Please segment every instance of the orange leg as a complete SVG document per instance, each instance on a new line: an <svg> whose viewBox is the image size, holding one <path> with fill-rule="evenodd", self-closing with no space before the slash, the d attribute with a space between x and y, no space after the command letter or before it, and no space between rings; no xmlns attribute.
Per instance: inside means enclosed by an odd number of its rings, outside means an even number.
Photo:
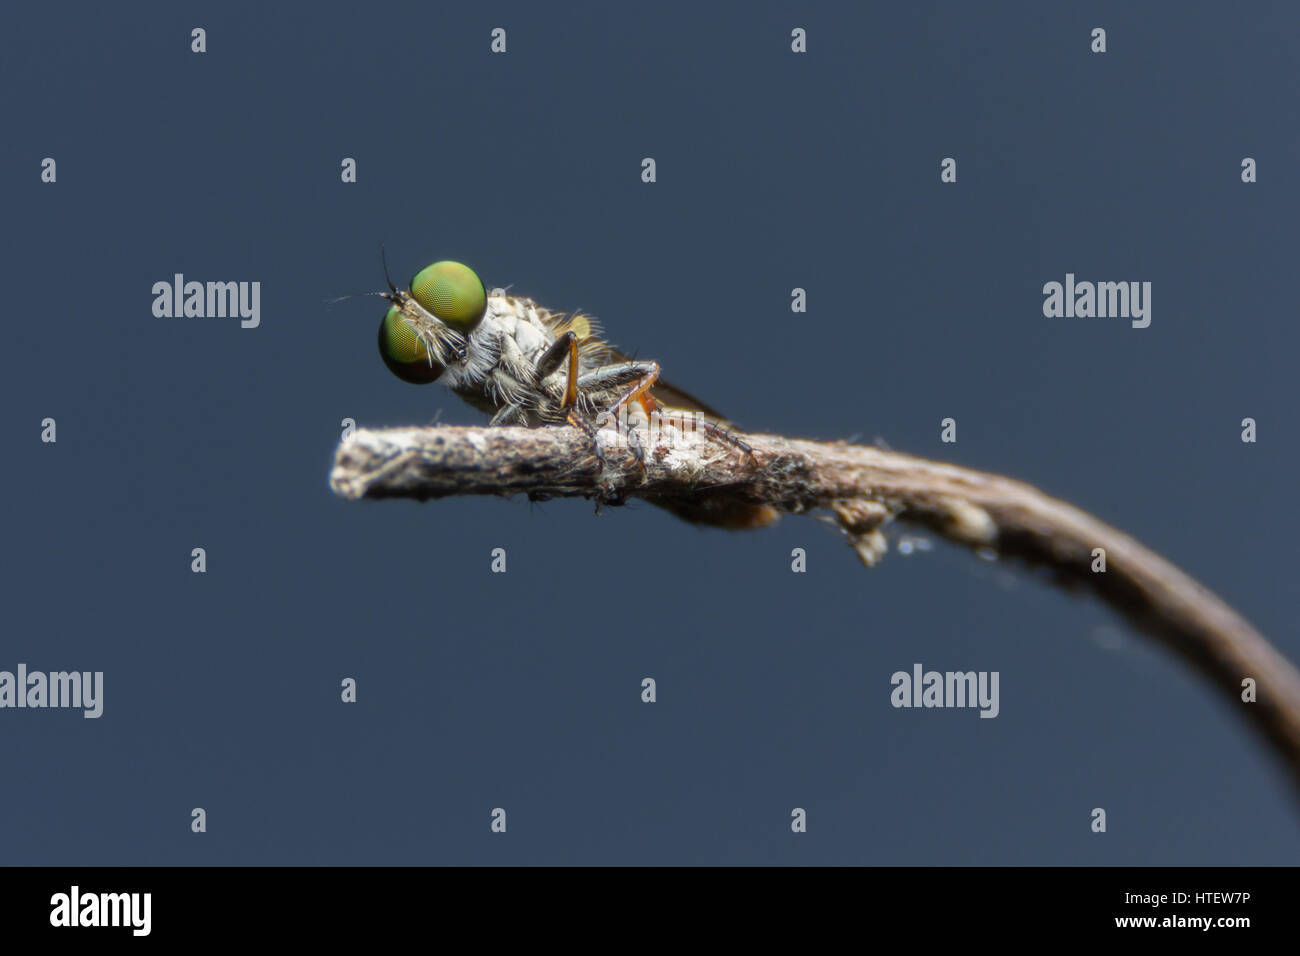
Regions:
<svg viewBox="0 0 1300 956"><path fill-rule="evenodd" d="M569 332L565 337L568 341L568 375L562 403L562 408L571 409L576 406L578 393L578 345L576 336Z"/></svg>
<svg viewBox="0 0 1300 956"><path fill-rule="evenodd" d="M539 383L558 369L567 357L568 362L567 379L561 401L561 408L567 410L576 406L578 393L579 363L578 339L572 331L568 331L549 346L537 361L534 371L534 380Z"/></svg>
<svg viewBox="0 0 1300 956"><path fill-rule="evenodd" d="M752 462L756 462L752 446L731 434L728 430L689 410L677 410L661 406L652 396L650 400L659 406L662 421L672 423L685 430L688 424L694 429L701 431L713 438L731 445L746 454Z"/></svg>
<svg viewBox="0 0 1300 956"><path fill-rule="evenodd" d="M601 449L596 429L588 422L581 419L574 410L570 409L567 414L566 419L567 423L583 431L592 442L593 452L594 457L600 464L602 468L607 464L606 460Z"/></svg>
<svg viewBox="0 0 1300 956"><path fill-rule="evenodd" d="M648 391L659 378L659 366L652 362L652 370L643 375L640 379L627 394L608 410L608 414L617 420L621 411L632 401L638 401L647 415L659 407L658 403Z"/></svg>
<svg viewBox="0 0 1300 956"><path fill-rule="evenodd" d="M651 362L651 370L643 375L633 386L630 391L604 413L602 419L612 422L622 434L623 428L620 413L633 401L638 402L648 417L661 406L650 393L650 389L659 377L659 366ZM644 473L645 470L645 452L636 433L635 428L629 425L625 435L633 456Z"/></svg>

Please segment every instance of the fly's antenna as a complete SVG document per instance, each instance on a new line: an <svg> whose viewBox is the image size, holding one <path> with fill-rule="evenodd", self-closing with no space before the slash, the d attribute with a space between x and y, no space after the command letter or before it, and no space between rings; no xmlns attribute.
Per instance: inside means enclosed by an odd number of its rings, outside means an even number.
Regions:
<svg viewBox="0 0 1300 956"><path fill-rule="evenodd" d="M392 281L390 276L386 259L386 253L382 240L379 244L381 255L381 259L385 274L385 278L391 293L396 295L397 289Z"/></svg>
<svg viewBox="0 0 1300 956"><path fill-rule="evenodd" d="M357 297L376 296L385 296L388 294L381 292L375 292L358 293L345 295L324 300L325 304L332 305L345 300Z"/></svg>

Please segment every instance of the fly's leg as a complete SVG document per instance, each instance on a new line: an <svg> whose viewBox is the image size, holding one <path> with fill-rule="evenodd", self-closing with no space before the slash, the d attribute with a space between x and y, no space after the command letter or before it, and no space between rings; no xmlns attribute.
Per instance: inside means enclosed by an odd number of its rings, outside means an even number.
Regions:
<svg viewBox="0 0 1300 956"><path fill-rule="evenodd" d="M576 411L579 384L578 338L571 329L556 339L538 359L534 368L535 379L539 383L560 368L567 358L568 364L565 388L561 400L561 410L565 411L567 422L583 431L591 441L594 456L604 470L606 462L597 437L596 428L581 418Z"/></svg>
<svg viewBox="0 0 1300 956"><path fill-rule="evenodd" d="M746 442L738 438L727 430L707 422L706 429L712 437L716 438L740 450L747 458L750 466L758 467L758 460L754 453L753 447Z"/></svg>
<svg viewBox="0 0 1300 956"><path fill-rule="evenodd" d="M654 409L659 412L661 422L676 424L681 431L700 430L712 438L733 446L745 454L752 464L757 462L752 447L746 442L732 434L728 430L696 413L664 407L648 392L639 399L649 415ZM647 407L647 399L651 407ZM692 428L687 428L688 423Z"/></svg>
<svg viewBox="0 0 1300 956"><path fill-rule="evenodd" d="M561 408L570 409L576 405L578 381L578 340L575 332L567 331L553 342L538 359L534 368L535 380L539 383L559 369L567 357L569 366L565 390Z"/></svg>
<svg viewBox="0 0 1300 956"><path fill-rule="evenodd" d="M629 361L598 367L582 374L578 381L580 388L607 390L637 383L645 376L653 373L657 376L658 368L656 363L649 361Z"/></svg>
<svg viewBox="0 0 1300 956"><path fill-rule="evenodd" d="M652 384L658 375L658 366L655 362L629 361L599 367L583 373L577 380L578 390L604 392L623 386L632 385L639 387L647 380ZM617 433L627 439L633 455L644 470L644 448L634 430L620 413L631 398L626 396L623 401L600 413L594 422L597 429L613 424ZM645 398L652 403L653 399L646 394Z"/></svg>
<svg viewBox="0 0 1300 956"><path fill-rule="evenodd" d="M652 390L659 377L659 365L650 361L629 361L594 369L582 375L578 382L580 388L602 390L631 385L630 391L598 417L597 426L612 422L620 434L627 436L633 454L644 469L644 449L625 416L624 411L633 401L637 402L652 422L657 412L661 421L678 424L681 431L698 430L743 452L752 463L756 463L752 446L720 426L698 414L682 409L665 408L652 394Z"/></svg>
<svg viewBox="0 0 1300 956"><path fill-rule="evenodd" d="M649 419L661 407L650 393L650 389L659 377L659 365L653 362L634 363L608 370L604 377L608 379L616 376L623 378L638 375L632 389L601 415L601 420L614 423L618 432L626 437L632 456L645 475L645 452L634 426L627 422L624 411L631 402L636 401Z"/></svg>
<svg viewBox="0 0 1300 956"><path fill-rule="evenodd" d="M636 382L631 390L614 404L606 413L611 417L617 419L625 408L633 401L637 401L648 416L660 407L658 402L648 392L659 377L659 367L657 363L648 362L643 365L647 368Z"/></svg>
<svg viewBox="0 0 1300 956"><path fill-rule="evenodd" d="M741 451L749 458L750 462L756 464L757 460L754 454L753 449L748 443L738 438L722 427L706 420L698 420L699 427L711 437L733 446Z"/></svg>
<svg viewBox="0 0 1300 956"><path fill-rule="evenodd" d="M629 362L603 366L583 374L578 382L580 389L605 392L629 385L638 385L649 376L658 376L658 366L652 362ZM627 401L625 400L601 412L596 419L597 428L612 425L617 433L625 438L634 456L644 471L644 450L634 427L622 413Z"/></svg>
<svg viewBox="0 0 1300 956"><path fill-rule="evenodd" d="M643 478L646 474L645 457L645 450L638 435L637 430L633 427L629 427L627 434L628 441L632 454L636 461L641 471Z"/></svg>
<svg viewBox="0 0 1300 956"><path fill-rule="evenodd" d="M657 411L661 421L685 425L689 423L712 438L733 446L745 454L753 464L757 462L751 445L733 435L724 428L697 414L662 406L650 391L659 377L659 366L653 362L629 362L618 365L604 367L588 373L580 379L580 385L607 387L634 383L632 390L601 416L612 420L619 426L620 433L625 432L623 410L635 400L652 421ZM639 461L644 462L644 451L638 443L633 450ZM628 427L627 434L631 434L635 431ZM691 430L681 426L683 432Z"/></svg>
<svg viewBox="0 0 1300 956"><path fill-rule="evenodd" d="M489 423L490 426L494 426L518 424L522 423L522 406L511 404L503 407L493 416Z"/></svg>
<svg viewBox="0 0 1300 956"><path fill-rule="evenodd" d="M574 410L570 409L566 417L567 423L583 431L591 441L593 454L603 470L608 463L604 456L598 439L597 430L592 424L579 417Z"/></svg>

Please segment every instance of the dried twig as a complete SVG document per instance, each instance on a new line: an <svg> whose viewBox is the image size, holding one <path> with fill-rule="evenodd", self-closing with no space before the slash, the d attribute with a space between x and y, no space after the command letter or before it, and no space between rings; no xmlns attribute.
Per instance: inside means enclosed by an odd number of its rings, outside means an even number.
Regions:
<svg viewBox="0 0 1300 956"><path fill-rule="evenodd" d="M1015 480L876 448L735 433L754 448L752 459L727 443L668 432L644 444L642 465L612 427L598 433L605 464L594 458L591 440L576 428L430 427L356 431L337 451L330 485L343 497L408 497L424 499L466 494L527 495L534 499L583 496L614 504L635 496L684 512L706 515L765 506L790 514L825 508L869 565L884 554L883 524L896 519L920 524L955 542L1049 568L1062 584L1084 585L1201 670L1258 728L1284 760L1295 784L1300 785L1300 673L1260 633L1208 590L1133 539L1076 508ZM1242 701L1243 680L1256 681L1257 701ZM1105 572L1094 572L1094 549L1105 549Z"/></svg>

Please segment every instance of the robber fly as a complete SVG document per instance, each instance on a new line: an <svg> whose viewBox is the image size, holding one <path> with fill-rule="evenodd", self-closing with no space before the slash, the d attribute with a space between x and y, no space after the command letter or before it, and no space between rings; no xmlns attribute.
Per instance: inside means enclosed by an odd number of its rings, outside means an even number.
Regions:
<svg viewBox="0 0 1300 956"><path fill-rule="evenodd" d="M441 381L468 403L491 415L491 424L536 427L565 424L577 426L592 438L597 457L602 457L594 434L609 423L626 430L629 409L637 407L647 416L689 421L707 435L752 455L750 447L726 431L723 415L663 380L657 362L633 360L604 341L594 318L580 314L564 315L548 311L529 298L488 290L473 270L457 261L438 261L417 272L406 290L397 289L385 271L389 292L379 294L391 303L379 326L378 345L384 364L400 379L417 385ZM653 500L688 521L728 528L756 528L772 523L778 514L767 506L740 504L706 496L690 500ZM626 434L638 460L643 453L633 429Z"/></svg>

